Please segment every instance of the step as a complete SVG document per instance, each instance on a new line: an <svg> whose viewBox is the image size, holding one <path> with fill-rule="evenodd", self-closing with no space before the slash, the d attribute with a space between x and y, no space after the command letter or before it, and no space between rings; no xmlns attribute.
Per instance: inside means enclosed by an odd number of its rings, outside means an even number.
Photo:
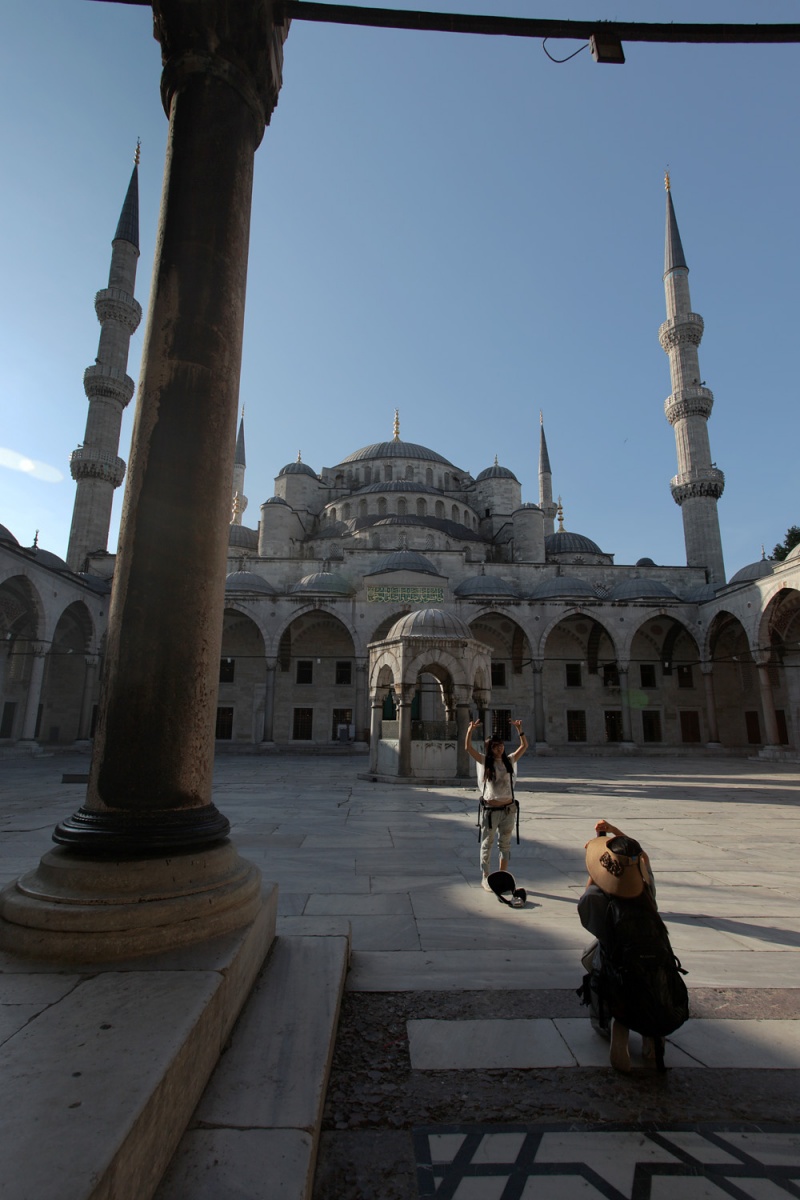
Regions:
<svg viewBox="0 0 800 1200"><path fill-rule="evenodd" d="M231 1041L208 1085L153 1200L215 1200L234 1195L240 1200L308 1200L311 1194L323 1108L350 951L349 936L277 936L270 955L233 1032Z"/></svg>
<svg viewBox="0 0 800 1200"><path fill-rule="evenodd" d="M0 1126L3 1130L3 1200L144 1200L152 1195L202 1094L273 940L277 906L277 887L270 885L257 918L245 928L204 943L105 967L95 964L54 966L0 953L3 1004L0 1013L0 1069L4 1083L0 1096Z"/></svg>

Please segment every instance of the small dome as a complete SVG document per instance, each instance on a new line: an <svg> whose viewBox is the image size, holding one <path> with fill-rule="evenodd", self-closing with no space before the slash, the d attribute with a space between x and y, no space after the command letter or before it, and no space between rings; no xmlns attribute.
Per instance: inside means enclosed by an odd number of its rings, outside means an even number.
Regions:
<svg viewBox="0 0 800 1200"><path fill-rule="evenodd" d="M635 564L635 566L640 567L654 567L657 565L651 558L647 557L641 557Z"/></svg>
<svg viewBox="0 0 800 1200"><path fill-rule="evenodd" d="M272 496L267 499L264 503L266 504L281 505L288 507L290 507L285 499L279 496Z"/></svg>
<svg viewBox="0 0 800 1200"><path fill-rule="evenodd" d="M454 595L464 598L475 596L493 596L507 598L518 598L519 594L517 587L509 581L500 577L491 575L478 575L466 579L454 589Z"/></svg>
<svg viewBox="0 0 800 1200"><path fill-rule="evenodd" d="M257 550L258 546L258 532L242 525L232 524L229 528L229 546L248 549Z"/></svg>
<svg viewBox="0 0 800 1200"><path fill-rule="evenodd" d="M292 593L312 592L346 596L353 595L353 589L344 577L332 572L317 572L304 577L290 588Z"/></svg>
<svg viewBox="0 0 800 1200"><path fill-rule="evenodd" d="M390 554L381 559L372 571L368 572L369 575L398 571L411 571L439 576L439 572L427 558L420 553L408 550L401 550Z"/></svg>
<svg viewBox="0 0 800 1200"><path fill-rule="evenodd" d="M638 599L654 599L677 600L677 596L667 585L658 580L651 579L633 578L617 583L611 590L609 598L612 602L616 601Z"/></svg>
<svg viewBox="0 0 800 1200"><path fill-rule="evenodd" d="M276 594L277 590L273 585L262 577L253 572L241 570L231 573L226 577L225 592L242 591L269 594Z"/></svg>
<svg viewBox="0 0 800 1200"><path fill-rule="evenodd" d="M531 511L540 512L542 511L539 505L533 502L525 502L518 507L515 511L515 513L525 511Z"/></svg>
<svg viewBox="0 0 800 1200"><path fill-rule="evenodd" d="M477 476L475 482L478 483L490 479L509 479L518 483L518 479L510 469L501 466L496 463L494 465L480 472Z"/></svg>
<svg viewBox="0 0 800 1200"><path fill-rule="evenodd" d="M787 554L785 561L792 559L800 558L800 542Z"/></svg>
<svg viewBox="0 0 800 1200"><path fill-rule="evenodd" d="M546 580L534 588L530 597L536 600L543 600L551 598L577 598L584 597L597 598L592 586L584 580L573 576L557 576Z"/></svg>
<svg viewBox="0 0 800 1200"><path fill-rule="evenodd" d="M545 537L545 550L547 554L576 553L602 554L604 553L596 543L587 537L579 534L562 531L549 535Z"/></svg>
<svg viewBox="0 0 800 1200"><path fill-rule="evenodd" d="M398 439L393 441L374 444L363 448L351 454L341 461L341 465L372 459L393 458L407 458L440 463L449 467L454 467L447 459L435 452L421 445L405 442Z"/></svg>
<svg viewBox="0 0 800 1200"><path fill-rule="evenodd" d="M0 542L8 542L14 545L19 545L18 541L14 535L4 526L0 524Z"/></svg>
<svg viewBox="0 0 800 1200"><path fill-rule="evenodd" d="M686 602L693 603L702 603L716 598L717 587L714 584L708 583L701 586L688 594L685 598Z"/></svg>
<svg viewBox="0 0 800 1200"><path fill-rule="evenodd" d="M69 567L65 561L53 553L38 547L24 548L26 554L32 557L40 565L58 571L69 571Z"/></svg>
<svg viewBox="0 0 800 1200"><path fill-rule="evenodd" d="M278 474L279 477L291 474L302 474L307 475L316 480L318 477L311 467L301 461L297 461L288 464L281 469Z"/></svg>
<svg viewBox="0 0 800 1200"><path fill-rule="evenodd" d="M751 581L768 576L772 573L774 565L772 561L763 558L740 569L729 581L729 584Z"/></svg>
<svg viewBox="0 0 800 1200"><path fill-rule="evenodd" d="M414 611L405 615L396 622L386 635L386 640L402 637L438 638L449 639L472 639L473 635L467 624L455 614L447 610L439 608L427 608Z"/></svg>

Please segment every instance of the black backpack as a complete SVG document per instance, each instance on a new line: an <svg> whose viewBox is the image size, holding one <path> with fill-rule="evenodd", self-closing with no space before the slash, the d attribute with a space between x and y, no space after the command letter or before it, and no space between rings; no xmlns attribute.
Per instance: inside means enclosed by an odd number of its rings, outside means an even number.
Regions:
<svg viewBox="0 0 800 1200"><path fill-rule="evenodd" d="M682 977L686 973L672 949L666 927L655 909L646 903L614 898L609 901L606 917L606 928L592 973L584 982L584 1004L590 1001L588 989L596 990L602 1023L612 1017L641 1035L654 1038L657 1067L663 1071L663 1049L660 1040L677 1029L689 1018L688 992Z"/></svg>

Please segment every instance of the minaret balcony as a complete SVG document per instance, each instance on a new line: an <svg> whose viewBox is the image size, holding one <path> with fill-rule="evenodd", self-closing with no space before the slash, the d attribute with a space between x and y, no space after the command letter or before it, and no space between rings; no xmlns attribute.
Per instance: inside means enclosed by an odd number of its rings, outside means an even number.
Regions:
<svg viewBox="0 0 800 1200"><path fill-rule="evenodd" d="M119 457L94 447L83 446L76 449L70 456L70 469L72 477L75 481L86 479L98 479L111 484L115 488L121 485L125 475L126 463Z"/></svg>
<svg viewBox="0 0 800 1200"><path fill-rule="evenodd" d="M703 386L693 386L680 389L666 398L664 405L666 418L673 427L679 420L697 416L708 419L713 407L714 398L711 390Z"/></svg>
<svg viewBox="0 0 800 1200"><path fill-rule="evenodd" d="M113 321L123 325L132 335L136 330L141 322L142 310L138 302L129 294L121 289L115 288L109 288L97 292L95 298L95 311L101 324L107 321Z"/></svg>
<svg viewBox="0 0 800 1200"><path fill-rule="evenodd" d="M123 408L128 404L133 395L135 387L134 381L123 370L98 363L87 368L84 373L84 389L87 397L90 401L96 398L114 400Z"/></svg>
<svg viewBox="0 0 800 1200"><path fill-rule="evenodd" d="M659 328L659 340L662 347L667 353L684 344L699 345L702 339L704 328L704 319L698 314L688 312L667 319Z"/></svg>
<svg viewBox="0 0 800 1200"><path fill-rule="evenodd" d="M708 497L717 500L724 492L725 480L724 473L714 466L702 468L695 468L677 475L670 480L670 487L673 498L680 507L689 498Z"/></svg>

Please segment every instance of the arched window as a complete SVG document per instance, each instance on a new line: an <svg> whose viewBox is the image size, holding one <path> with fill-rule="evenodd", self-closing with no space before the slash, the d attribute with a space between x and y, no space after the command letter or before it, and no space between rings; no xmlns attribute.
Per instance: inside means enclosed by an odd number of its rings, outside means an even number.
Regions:
<svg viewBox="0 0 800 1200"><path fill-rule="evenodd" d="M414 481L414 470L413 465L407 463L405 470L405 479L408 481Z"/></svg>
<svg viewBox="0 0 800 1200"><path fill-rule="evenodd" d="M425 548L428 550L434 550L434 538L432 534L427 534L425 541Z"/></svg>
<svg viewBox="0 0 800 1200"><path fill-rule="evenodd" d="M378 500L378 514L382 517L386 515L387 511L387 501L385 497L381 496Z"/></svg>
<svg viewBox="0 0 800 1200"><path fill-rule="evenodd" d="M426 469L426 484L433 487L433 471L430 467Z"/></svg>
<svg viewBox="0 0 800 1200"><path fill-rule="evenodd" d="M459 522L460 519L459 514L459 510L457 506L453 504L451 511L451 519L455 522Z"/></svg>
<svg viewBox="0 0 800 1200"><path fill-rule="evenodd" d="M330 511L330 516L332 521L335 522L337 519L337 511L334 506Z"/></svg>
<svg viewBox="0 0 800 1200"><path fill-rule="evenodd" d="M424 498L418 498L416 505L417 516L421 517L425 517L427 514L427 506L426 502Z"/></svg>
<svg viewBox="0 0 800 1200"><path fill-rule="evenodd" d="M389 482L393 480L393 469L392 465L388 464L384 466L384 481Z"/></svg>
<svg viewBox="0 0 800 1200"><path fill-rule="evenodd" d="M444 477L444 490L449 490L451 485L450 480L450 476L449 472L445 472Z"/></svg>
<svg viewBox="0 0 800 1200"><path fill-rule="evenodd" d="M370 484L372 481L372 470L371 466L366 466L365 469L364 476L365 484Z"/></svg>
<svg viewBox="0 0 800 1200"><path fill-rule="evenodd" d="M436 501L435 510L435 514L437 518L444 518L444 502L440 501Z"/></svg>
<svg viewBox="0 0 800 1200"><path fill-rule="evenodd" d="M367 501L363 499L359 501L358 512L359 518L365 518L368 514L368 508Z"/></svg>
<svg viewBox="0 0 800 1200"><path fill-rule="evenodd" d="M405 498L400 498L398 501L398 516L407 516L407 502Z"/></svg>
<svg viewBox="0 0 800 1200"><path fill-rule="evenodd" d="M351 506L349 503L345 503L343 511L343 520L349 520L351 516Z"/></svg>

